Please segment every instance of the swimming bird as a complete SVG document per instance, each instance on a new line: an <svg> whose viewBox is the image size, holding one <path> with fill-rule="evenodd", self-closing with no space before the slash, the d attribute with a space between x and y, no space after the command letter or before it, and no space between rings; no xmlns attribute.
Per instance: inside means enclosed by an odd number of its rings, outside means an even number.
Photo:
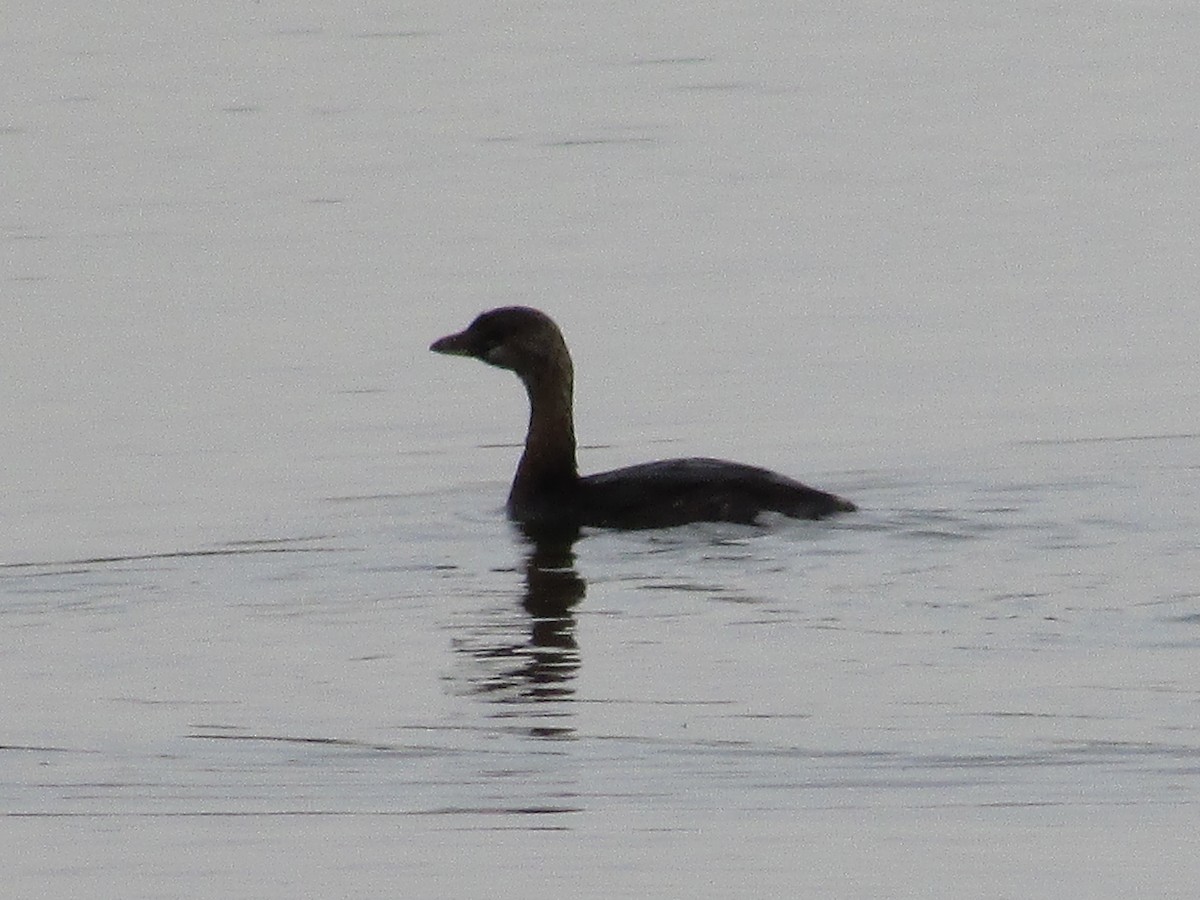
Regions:
<svg viewBox="0 0 1200 900"><path fill-rule="evenodd" d="M651 462L586 476L579 476L573 418L573 363L560 329L547 314L529 307L511 306L483 312L463 331L440 338L429 347L433 352L474 358L515 373L525 386L531 407L525 444L505 506L509 517L523 526L575 528L589 526L623 529L663 528L696 522L752 523L765 511L800 519L814 519L857 509L852 502L771 471L749 465L708 458L675 459Z"/></svg>

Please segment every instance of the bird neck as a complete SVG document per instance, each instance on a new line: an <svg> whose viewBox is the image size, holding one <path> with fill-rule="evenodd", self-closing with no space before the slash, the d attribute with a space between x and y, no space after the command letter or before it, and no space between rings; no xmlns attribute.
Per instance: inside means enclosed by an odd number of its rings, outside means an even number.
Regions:
<svg viewBox="0 0 1200 900"><path fill-rule="evenodd" d="M577 480L576 443L573 424L573 371L570 359L565 353L536 372L523 377L530 403L530 420L525 445L513 485L513 496L519 496L573 485Z"/></svg>

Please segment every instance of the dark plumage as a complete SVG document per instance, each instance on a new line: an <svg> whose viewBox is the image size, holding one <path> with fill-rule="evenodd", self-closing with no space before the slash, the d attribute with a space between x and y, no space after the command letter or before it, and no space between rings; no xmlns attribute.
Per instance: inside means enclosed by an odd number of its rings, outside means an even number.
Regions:
<svg viewBox="0 0 1200 900"><path fill-rule="evenodd" d="M430 348L435 352L472 357L515 372L525 385L530 401L530 421L524 449L509 495L507 509L510 518L526 526L642 528L667 527L700 521L753 522L760 513L771 511L802 519L816 519L857 508L849 501L762 468L707 458L678 459L647 463L584 477L578 475L573 419L573 365L559 328L547 315L529 307L505 307L480 314L465 331L436 340Z"/></svg>

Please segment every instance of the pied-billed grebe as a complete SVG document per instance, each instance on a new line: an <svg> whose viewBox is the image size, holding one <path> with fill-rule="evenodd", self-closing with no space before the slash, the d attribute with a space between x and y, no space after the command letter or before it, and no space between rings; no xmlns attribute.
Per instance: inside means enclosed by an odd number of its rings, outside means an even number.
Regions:
<svg viewBox="0 0 1200 900"><path fill-rule="evenodd" d="M482 313L464 331L435 340L430 349L439 353L472 357L516 373L525 385L531 406L527 438L506 505L510 518L526 526L593 526L623 528L657 528L708 520L751 524L761 512L774 511L794 518L818 519L836 512L856 510L853 503L765 469L704 457L647 463L584 477L578 475L573 418L573 364L560 330L546 314L528 307L505 307Z"/></svg>

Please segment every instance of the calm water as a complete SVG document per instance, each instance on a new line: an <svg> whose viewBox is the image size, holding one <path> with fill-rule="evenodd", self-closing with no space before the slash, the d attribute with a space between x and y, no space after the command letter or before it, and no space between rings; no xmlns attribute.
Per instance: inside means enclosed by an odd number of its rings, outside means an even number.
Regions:
<svg viewBox="0 0 1200 900"><path fill-rule="evenodd" d="M1200 172L1194 167L1197 11L1169 2L1012 7L948 1L899 10L890 5L549 5L365 4L341 14L286 2L55 10L19 3L0 60L15 95L0 121L7 205L0 513L0 834L12 896L772 896L1193 897L1200 886L1196 825L1200 811L1200 450L1196 236L1200 231ZM719 455L767 465L856 499L864 511L832 522L587 534L572 546L530 546L500 513L524 425L524 398L511 375L427 353L428 343L491 305L538 304L560 319L575 354L584 470L673 455Z"/></svg>

